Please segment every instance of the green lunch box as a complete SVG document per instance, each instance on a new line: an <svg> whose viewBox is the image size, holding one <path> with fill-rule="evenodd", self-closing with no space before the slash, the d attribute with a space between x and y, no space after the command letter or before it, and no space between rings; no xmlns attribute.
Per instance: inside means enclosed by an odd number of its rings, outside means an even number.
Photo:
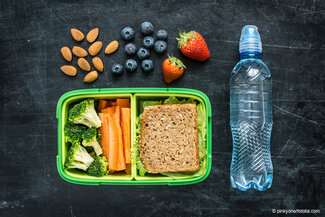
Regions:
<svg viewBox="0 0 325 217"><path fill-rule="evenodd" d="M203 93L199 91L191 89L173 88L120 88L108 89L82 89L68 92L61 96L58 102L56 116L58 120L58 145L57 168L60 175L66 181L77 184L98 185L106 184L121 185L156 185L161 184L176 185L193 184L204 180L210 173L212 161L212 136L211 113L211 105L207 96ZM140 102L146 100L162 100L171 96L174 96L181 99L183 98L187 99L191 98L200 102L205 106L207 123L206 124L207 129L206 142L207 153L206 158L206 170L203 175L194 177L190 175L177 176L173 178L161 175L146 174L145 176L139 176L136 166L136 162L131 161L131 174L110 174L99 178L90 176L83 172L76 169L68 170L63 169L64 163L68 150L64 137L64 126L67 121L68 110L73 103L78 102L86 98L102 99L113 100L117 98L130 98L131 114L131 155L136 155L134 151L135 131L135 122L136 118L139 114ZM131 160L135 158L131 156Z"/></svg>

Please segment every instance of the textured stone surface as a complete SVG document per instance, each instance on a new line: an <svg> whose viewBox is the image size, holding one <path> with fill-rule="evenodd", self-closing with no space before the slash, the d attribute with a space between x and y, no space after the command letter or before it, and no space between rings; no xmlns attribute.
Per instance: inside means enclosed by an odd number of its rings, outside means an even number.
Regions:
<svg viewBox="0 0 325 217"><path fill-rule="evenodd" d="M0 5L0 138L0 216L160 216L272 216L272 209L320 209L325 214L324 190L325 140L325 29L325 3L320 0L274 1L211 1L89 1L1 0ZM150 73L143 73L140 68L134 73L125 72L120 76L113 76L109 69L114 62L125 63L126 57L123 51L125 43L120 36L121 28L131 25L136 31L135 42L139 47L142 39L139 27L143 21L151 21L156 29L166 29L169 35L167 52L181 58L187 67L183 76L167 87L180 87L198 89L207 94L211 101L213 110L213 165L210 176L202 183L184 186L85 186L70 184L61 179L56 169L57 135L56 105L60 96L70 90L85 88L130 87L166 87L160 68L165 56L151 55L156 70ZM240 192L231 188L229 178L232 143L229 122L229 82L230 72L238 60L238 44L241 28L248 24L258 25L263 43L263 60L270 69L273 77L273 107L274 123L271 142L271 149L274 172L273 187L265 192L252 191ZM65 76L59 69L65 62L60 53L60 47L78 45L88 49L88 42L77 43L71 38L70 29L77 28L86 33L95 26L100 29L99 40L104 42L103 47L116 38L120 43L119 51L107 57L102 50L99 56L104 61L104 71L94 83L83 84L85 73L81 71L73 78ZM196 30L204 36L211 52L211 58L205 63L199 63L185 58L177 51L175 38L179 29ZM73 57L73 63L76 67L77 58Z"/></svg>

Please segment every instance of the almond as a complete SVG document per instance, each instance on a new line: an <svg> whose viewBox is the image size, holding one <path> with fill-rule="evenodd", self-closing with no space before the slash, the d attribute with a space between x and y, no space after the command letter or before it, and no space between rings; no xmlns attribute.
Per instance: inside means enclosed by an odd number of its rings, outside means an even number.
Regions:
<svg viewBox="0 0 325 217"><path fill-rule="evenodd" d="M84 49L78 46L74 46L72 50L73 54L77 56L78 57L84 57L88 55L87 51Z"/></svg>
<svg viewBox="0 0 325 217"><path fill-rule="evenodd" d="M98 57L94 57L92 60L92 62L94 66L98 71L102 72L104 67L102 60Z"/></svg>
<svg viewBox="0 0 325 217"><path fill-rule="evenodd" d="M86 37L87 41L91 43L95 41L97 38L99 33L99 29L98 28L94 28L96 29L91 29L93 30L89 31Z"/></svg>
<svg viewBox="0 0 325 217"><path fill-rule="evenodd" d="M84 58L79 58L78 61L78 65L82 70L86 71L90 71L90 65L86 59Z"/></svg>
<svg viewBox="0 0 325 217"><path fill-rule="evenodd" d="M84 39L84 35L80 30L76 29L72 28L74 29L71 29L71 34L73 38L77 41L82 41Z"/></svg>
<svg viewBox="0 0 325 217"><path fill-rule="evenodd" d="M86 83L95 81L98 77L98 75L97 71L93 71L89 72L86 76L85 75L84 82L86 82Z"/></svg>
<svg viewBox="0 0 325 217"><path fill-rule="evenodd" d="M77 69L73 66L69 65L65 65L60 68L62 72L66 74L67 75L71 76L75 76L77 73Z"/></svg>
<svg viewBox="0 0 325 217"><path fill-rule="evenodd" d="M88 50L89 54L93 56L97 55L100 51L102 48L102 43L101 41L97 41L91 45Z"/></svg>
<svg viewBox="0 0 325 217"><path fill-rule="evenodd" d="M63 57L66 61L71 61L72 59L72 54L70 48L66 46L65 46L61 48L61 53Z"/></svg>
<svg viewBox="0 0 325 217"><path fill-rule="evenodd" d="M114 52L118 49L119 45L119 44L116 40L111 42L110 42L105 49L105 54L110 54Z"/></svg>

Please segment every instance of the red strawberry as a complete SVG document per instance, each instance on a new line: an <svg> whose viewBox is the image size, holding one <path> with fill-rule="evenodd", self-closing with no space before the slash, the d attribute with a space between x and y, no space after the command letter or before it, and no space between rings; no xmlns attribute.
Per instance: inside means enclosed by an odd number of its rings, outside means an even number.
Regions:
<svg viewBox="0 0 325 217"><path fill-rule="evenodd" d="M177 57L173 57L167 56L170 58L168 58L163 62L162 67L163 74L165 82L168 84L172 82L178 78L183 74L185 66L182 62L182 61L176 58Z"/></svg>
<svg viewBox="0 0 325 217"><path fill-rule="evenodd" d="M207 46L205 41L202 36L198 33L194 31L187 33L183 30L182 30L180 31L179 32L179 38L176 38L178 42L178 47L183 55L184 55L189 58L199 61L203 62L207 60L210 56L210 53Z"/></svg>

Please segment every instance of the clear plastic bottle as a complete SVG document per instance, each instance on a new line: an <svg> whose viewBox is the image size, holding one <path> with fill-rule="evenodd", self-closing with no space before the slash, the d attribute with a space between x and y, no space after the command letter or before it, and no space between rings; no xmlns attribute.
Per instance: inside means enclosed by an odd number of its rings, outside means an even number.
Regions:
<svg viewBox="0 0 325 217"><path fill-rule="evenodd" d="M261 61L262 47L261 39L256 26L248 25L242 29L239 48L240 56L240 60L234 68L231 74L230 85L230 123L232 132L233 144L233 150L230 174L231 186L240 190L244 191L250 188L254 188L258 190L263 191L271 187L273 176L273 169L270 151L270 140L273 121L272 118L272 88L271 73L265 64Z"/></svg>

